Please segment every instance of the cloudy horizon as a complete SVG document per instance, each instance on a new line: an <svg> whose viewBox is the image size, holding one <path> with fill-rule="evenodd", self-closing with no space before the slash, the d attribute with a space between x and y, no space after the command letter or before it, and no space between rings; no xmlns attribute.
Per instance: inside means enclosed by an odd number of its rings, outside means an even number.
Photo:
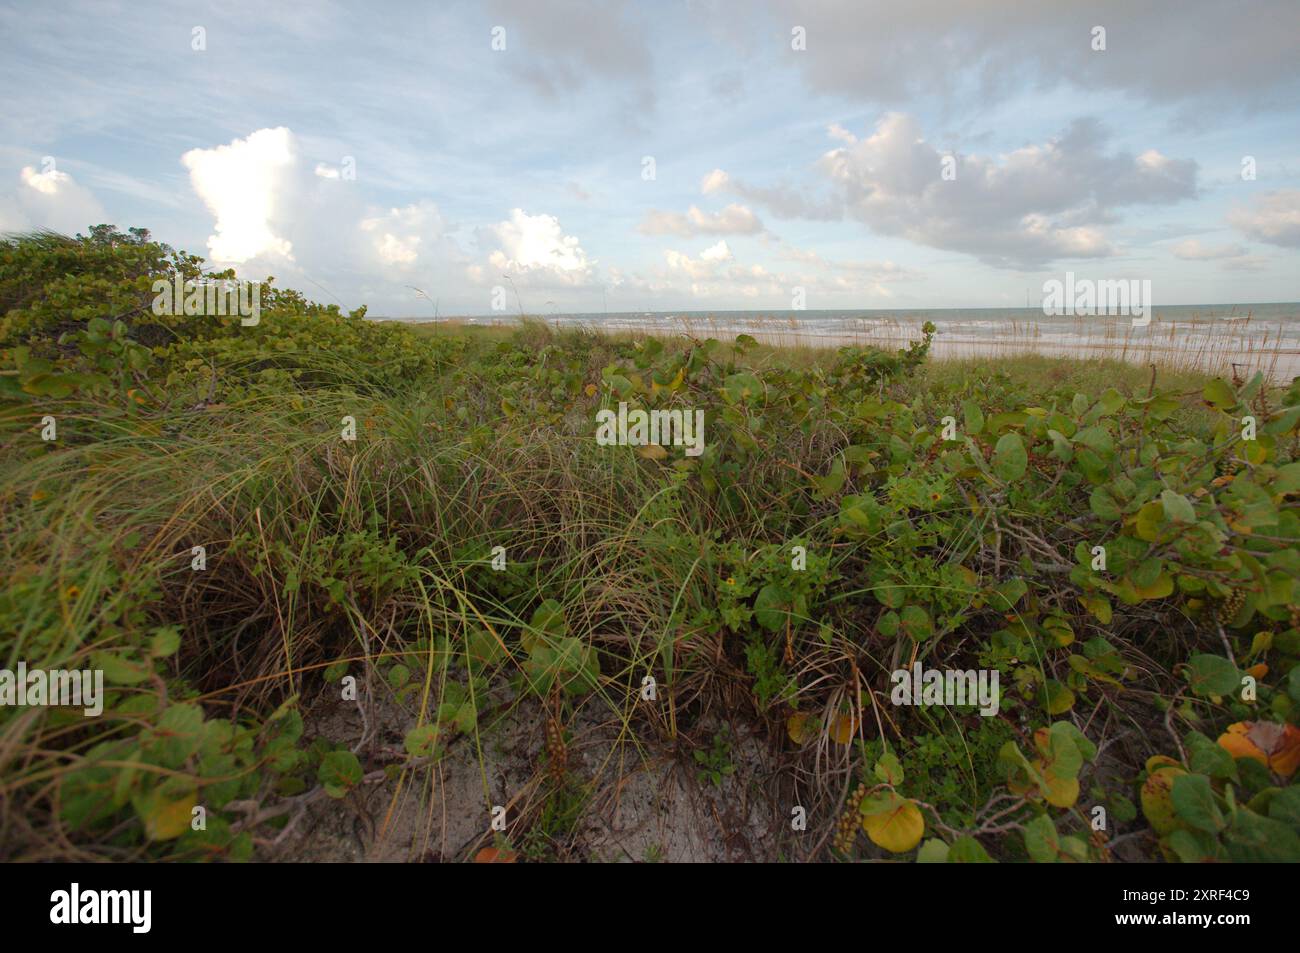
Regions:
<svg viewBox="0 0 1300 953"><path fill-rule="evenodd" d="M72 234L101 222L149 228L156 239L320 300L391 317L489 313L504 283L511 312L788 310L797 288L808 310L1023 307L1030 291L1067 271L1100 279L1150 279L1158 304L1289 302L1300 298L1300 4L1281 2L1034 3L1000 0L971 5L921 0L904 5L790 2L452 3L431 11L414 4L240 3L0 4L0 62L7 106L0 121L0 232L48 228Z"/></svg>

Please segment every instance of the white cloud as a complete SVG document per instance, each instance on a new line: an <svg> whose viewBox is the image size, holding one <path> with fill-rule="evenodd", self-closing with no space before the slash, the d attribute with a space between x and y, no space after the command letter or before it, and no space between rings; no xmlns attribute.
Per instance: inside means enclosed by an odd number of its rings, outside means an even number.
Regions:
<svg viewBox="0 0 1300 953"><path fill-rule="evenodd" d="M826 153L816 166L831 189L814 195L785 186L757 187L728 178L729 190L751 201L764 203L781 216L819 219L854 218L883 235L903 237L922 245L968 253L993 266L1017 268L1034 267L1059 258L1096 258L1116 253L1100 226L1113 220L1116 207L1170 203L1195 196L1196 163L1148 150L1139 156L1101 151L1108 135L1097 121L1077 120L1060 137L999 156L952 155L950 177L943 176L947 154L926 141L916 120L902 113L885 114L868 137L854 138L835 126L832 137L847 143Z"/></svg>
<svg viewBox="0 0 1300 953"><path fill-rule="evenodd" d="M215 262L239 264L258 256L268 255L292 258L292 243L276 233L277 205L285 180L297 163L290 130L284 127L258 129L247 137L212 149L193 149L181 156L181 163L189 172L193 187L215 218L215 233L208 238L209 255Z"/></svg>
<svg viewBox="0 0 1300 953"><path fill-rule="evenodd" d="M722 263L733 258L723 241L704 252L697 258L693 258L688 255L672 249L665 249L664 255L669 271L679 273L694 281L699 281L716 276Z"/></svg>
<svg viewBox="0 0 1300 953"><path fill-rule="evenodd" d="M434 297L454 295L449 276L460 271L467 258L447 232L437 204L426 199L401 207L379 208L366 204L355 180L343 176L336 164L304 160L305 145L289 128L261 129L227 146L188 152L182 160L190 171L192 184L215 218L215 233L209 239L210 258L216 263L237 265L243 278L274 274L281 285L296 288L324 303L337 303L349 309L366 302L373 313L397 315L424 314L428 306L409 291L412 284L428 288Z"/></svg>
<svg viewBox="0 0 1300 953"><path fill-rule="evenodd" d="M837 123L831 123L827 129L827 133L830 138L838 140L850 145L857 143L857 137Z"/></svg>
<svg viewBox="0 0 1300 953"><path fill-rule="evenodd" d="M69 234L87 231L91 225L103 223L106 217L103 207L90 191L74 181L71 175L54 167L38 172L34 167L26 166L21 169L16 190L6 195L0 193L0 232L21 231L42 228Z"/></svg>
<svg viewBox="0 0 1300 953"><path fill-rule="evenodd" d="M1260 196L1250 207L1234 209L1229 215L1229 221L1247 236L1256 240L1280 246L1293 248L1300 247L1300 190L1275 190Z"/></svg>
<svg viewBox="0 0 1300 953"><path fill-rule="evenodd" d="M725 190L728 184L728 175L724 170L715 168L702 179L701 186L701 191L704 195Z"/></svg>
<svg viewBox="0 0 1300 953"><path fill-rule="evenodd" d="M701 253L700 258L706 261L723 261L731 259L733 255L724 239Z"/></svg>
<svg viewBox="0 0 1300 953"><path fill-rule="evenodd" d="M774 271L762 265L738 262L724 240L693 256L674 249L664 250L665 267L648 276L611 269L611 285L626 287L648 295L679 300L686 298L698 301L740 298L755 304L762 301L779 308L789 307L793 288L800 287L813 300L826 307L862 304L863 300L892 298L894 292L887 286L899 280L918 278L917 273L888 261L828 261L815 252L801 250L783 243L782 258L805 266L796 271Z"/></svg>
<svg viewBox="0 0 1300 953"><path fill-rule="evenodd" d="M401 267L416 264L420 257L421 244L427 236L435 241L441 236L443 230L442 219L434 203L426 202L389 210L387 214L365 218L359 224L359 229L369 237L371 247L381 263Z"/></svg>
<svg viewBox="0 0 1300 953"><path fill-rule="evenodd" d="M482 235L499 246L489 254L488 259L494 268L511 274L512 278L535 278L541 283L558 280L562 284L575 285L587 283L592 277L595 262L589 260L576 237L564 234L558 219L548 214L528 215L522 209L514 208L509 220L483 230Z"/></svg>
<svg viewBox="0 0 1300 953"><path fill-rule="evenodd" d="M763 225L757 216L747 207L732 203L718 213L706 212L692 205L685 214L651 209L637 229L643 233L653 235L673 234L688 237L699 235L756 234L763 232Z"/></svg>

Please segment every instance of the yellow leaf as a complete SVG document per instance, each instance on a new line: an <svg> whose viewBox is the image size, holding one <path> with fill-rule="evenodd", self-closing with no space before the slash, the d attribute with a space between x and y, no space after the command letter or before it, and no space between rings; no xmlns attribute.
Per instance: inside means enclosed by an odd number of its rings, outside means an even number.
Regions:
<svg viewBox="0 0 1300 953"><path fill-rule="evenodd" d="M1182 826L1182 822L1177 817L1172 800L1172 790L1174 779L1186 773L1182 768L1160 765L1145 781L1140 791L1140 799L1143 813L1154 831L1163 836Z"/></svg>
<svg viewBox="0 0 1300 953"><path fill-rule="evenodd" d="M1077 778L1062 779L1057 777L1049 770L1043 770L1042 775L1047 784L1047 788L1043 793L1046 800L1051 805L1062 808L1068 808L1074 805L1078 799L1080 791L1080 785Z"/></svg>
<svg viewBox="0 0 1300 953"><path fill-rule="evenodd" d="M854 735L856 727L855 721L852 715L842 713L835 716L831 719L829 734L832 740L841 745L849 744Z"/></svg>
<svg viewBox="0 0 1300 953"><path fill-rule="evenodd" d="M884 799L887 806L884 811L863 815L862 825L871 841L881 847L893 853L901 853L911 850L920 842L925 830L924 816L912 801L892 793Z"/></svg>
<svg viewBox="0 0 1300 953"><path fill-rule="evenodd" d="M1134 586L1134 591L1144 600L1164 598L1172 594L1174 587L1172 576L1168 573L1162 571L1154 582L1149 586L1144 587Z"/></svg>
<svg viewBox="0 0 1300 953"><path fill-rule="evenodd" d="M1137 536L1147 542L1154 542L1160 537L1160 524L1164 517L1163 504L1158 500L1153 500L1143 505L1133 522Z"/></svg>
<svg viewBox="0 0 1300 953"><path fill-rule="evenodd" d="M160 841L175 839L189 829L192 817L192 809L197 805L197 791L192 791L179 799L171 800L155 792L144 797L136 806L143 820L146 836L149 840Z"/></svg>
<svg viewBox="0 0 1300 953"><path fill-rule="evenodd" d="M1161 755L1153 755L1145 762L1145 768L1148 773L1153 773L1164 768L1174 768L1181 769L1181 764L1169 756Z"/></svg>
<svg viewBox="0 0 1300 953"><path fill-rule="evenodd" d="M815 737L815 732L810 714L806 712L795 712L788 717L787 724L787 732L794 743L801 746Z"/></svg>
<svg viewBox="0 0 1300 953"><path fill-rule="evenodd" d="M665 459L668 455L667 450L661 445L652 443L639 447L637 451L638 455L644 459L657 460Z"/></svg>

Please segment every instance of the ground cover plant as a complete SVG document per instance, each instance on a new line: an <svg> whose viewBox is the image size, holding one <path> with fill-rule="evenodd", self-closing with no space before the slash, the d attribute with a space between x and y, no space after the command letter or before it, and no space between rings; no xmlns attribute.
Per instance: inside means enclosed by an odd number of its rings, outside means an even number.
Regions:
<svg viewBox="0 0 1300 953"><path fill-rule="evenodd" d="M582 714L597 710L637 750L667 752L698 785L730 791L743 738L760 737L771 768L773 859L935 861L1300 860L1300 461L1300 384L1209 378L1097 362L929 363L932 328L901 352L854 346L794 356L751 340L613 337L525 322L511 331L397 327L263 283L257 325L224 314L156 315L155 280L225 278L147 235L101 226L86 236L27 235L0 241L0 669L102 670L104 711L8 703L0 706L0 851L6 859L241 860L267 857L311 805L357 805L366 786L397 783L428 791L457 748L487 759L492 725L522 711L542 724L528 796L505 806L498 826L486 791L479 841L450 859L586 859L572 833L597 794L589 766L572 751ZM594 438L598 410L703 410L704 453L669 445L599 446ZM894 673L921 670L997 673L995 704L898 703ZM355 703L364 727L349 738L311 729L313 708L325 694ZM394 703L413 715L394 740L384 715Z"/></svg>

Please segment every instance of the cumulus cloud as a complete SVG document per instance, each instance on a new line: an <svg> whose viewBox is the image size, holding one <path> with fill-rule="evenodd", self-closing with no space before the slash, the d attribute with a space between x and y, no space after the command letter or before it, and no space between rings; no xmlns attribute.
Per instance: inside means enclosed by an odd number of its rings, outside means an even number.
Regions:
<svg viewBox="0 0 1300 953"><path fill-rule="evenodd" d="M609 268L610 286L636 292L658 302L681 306L682 302L704 303L743 300L751 307L789 308L795 288L802 289L811 307L863 306L864 302L889 300L893 295L890 284L921 277L918 273L889 261L829 260L814 252L799 249L779 241L779 259L796 264L792 269L775 269L762 264L740 262L724 240L693 255L672 248L663 250L664 266L645 273Z"/></svg>
<svg viewBox="0 0 1300 953"><path fill-rule="evenodd" d="M733 256L725 240L724 240L702 251L700 258L706 261L723 261L731 259Z"/></svg>
<svg viewBox="0 0 1300 953"><path fill-rule="evenodd" d="M549 283L568 285L582 285L592 280L595 262L589 260L577 237L565 234L557 217L548 214L528 215L522 209L514 208L508 220L480 231L480 240L497 245L488 255L488 260L495 270L511 274L512 279L522 278L540 286ZM482 277L480 271L472 273L472 277Z"/></svg>
<svg viewBox="0 0 1300 953"><path fill-rule="evenodd" d="M403 266L411 265L419 261L421 244L428 235L440 236L443 229L441 216L433 203L425 202L401 208L394 208L385 214L366 218L359 223L359 227L371 240L371 246L380 261L388 265Z"/></svg>
<svg viewBox="0 0 1300 953"><path fill-rule="evenodd" d="M42 172L31 166L21 168L15 190L8 194L0 194L0 232L15 232L43 228L67 234L84 232L91 226L105 221L104 208L90 191L73 180L72 176L51 165L45 165Z"/></svg>
<svg viewBox="0 0 1300 953"><path fill-rule="evenodd" d="M724 170L718 169L714 169L704 177L701 183L701 191L704 195L725 190L729 183L729 179L728 175Z"/></svg>
<svg viewBox="0 0 1300 953"><path fill-rule="evenodd" d="M685 237L701 235L712 235L757 234L763 232L763 225L757 216L747 207L733 203L716 213L705 212L693 205L684 213L650 210L637 229L645 234L654 235L674 234Z"/></svg>
<svg viewBox="0 0 1300 953"><path fill-rule="evenodd" d="M207 240L209 255L215 262L239 264L258 256L292 257L292 243L276 233L277 199L283 190L282 184L296 163L291 132L285 126L258 130L248 136L211 149L194 148L181 156L181 163L188 170L193 188L215 218L215 232Z"/></svg>
<svg viewBox="0 0 1300 953"><path fill-rule="evenodd" d="M1196 163L1168 157L1152 149L1136 156L1122 152L1105 153L1106 131L1093 119L1076 120L1060 137L1000 156L946 155L925 139L917 121L901 113L889 113L880 120L870 135L860 139L839 128L832 135L845 144L826 153L816 165L828 190L815 194L785 186L757 187L728 178L729 190L749 200L764 203L781 216L821 219L848 218L862 222L880 234L903 237L923 245L971 254L996 267L1033 268L1059 258L1097 258L1116 253L1101 227L1115 219L1115 210L1125 206L1172 203L1195 195Z"/></svg>
<svg viewBox="0 0 1300 953"><path fill-rule="evenodd" d="M1261 196L1250 206L1234 209L1228 216L1230 222L1249 238L1283 247L1294 248L1300 247L1300 189L1271 191Z"/></svg>
<svg viewBox="0 0 1300 953"><path fill-rule="evenodd" d="M716 276L725 263L734 261L734 257L725 240L719 242L701 252L697 259L673 249L664 250L664 257L669 271L682 274L694 281L698 281Z"/></svg>
<svg viewBox="0 0 1300 953"><path fill-rule="evenodd" d="M427 199L399 207L375 207L365 202L355 180L334 164L307 159L303 142L288 128L260 129L227 145L192 150L182 157L195 191L212 213L214 233L208 238L209 256L214 263L236 265L242 277L257 278L273 273L285 286L295 287L323 301L351 308L366 302L374 312L402 315L424 310L425 303L416 301L408 287L413 283L433 289L444 288L469 260L449 234L437 204Z"/></svg>

